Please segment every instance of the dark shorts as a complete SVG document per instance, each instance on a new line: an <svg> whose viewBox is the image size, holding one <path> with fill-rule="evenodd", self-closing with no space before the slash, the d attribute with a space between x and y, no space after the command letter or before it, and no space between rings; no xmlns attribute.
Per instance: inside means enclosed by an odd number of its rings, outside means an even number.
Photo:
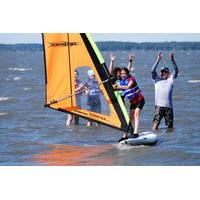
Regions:
<svg viewBox="0 0 200 200"><path fill-rule="evenodd" d="M138 108L142 110L144 106L145 102L145 99L144 98L142 99L137 103L133 104L131 102L130 109L130 110L134 109L134 111L137 107Z"/></svg>
<svg viewBox="0 0 200 200"><path fill-rule="evenodd" d="M99 98L95 96L89 96L87 100L87 102L89 109L88 107L89 110L94 112L101 113L101 103L100 98Z"/></svg>
<svg viewBox="0 0 200 200"><path fill-rule="evenodd" d="M95 105L89 106L89 110L93 112L100 113L101 113L101 104L97 105Z"/></svg>
<svg viewBox="0 0 200 200"><path fill-rule="evenodd" d="M165 121L165 124L169 127L167 128L172 128L173 126L173 118L174 120L173 113L173 108L165 107L155 106L154 116L153 121L153 123L157 123L159 125L163 117L164 117Z"/></svg>

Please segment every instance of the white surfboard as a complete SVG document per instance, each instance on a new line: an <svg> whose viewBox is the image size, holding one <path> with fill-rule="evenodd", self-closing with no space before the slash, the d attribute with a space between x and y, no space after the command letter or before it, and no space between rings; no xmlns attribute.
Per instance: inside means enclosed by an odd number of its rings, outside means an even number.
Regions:
<svg viewBox="0 0 200 200"><path fill-rule="evenodd" d="M156 143L157 143L158 139L158 136L156 134L149 132L143 132L139 134L139 137L135 138L129 138L118 143L121 145L129 145L133 146L144 145L152 145Z"/></svg>

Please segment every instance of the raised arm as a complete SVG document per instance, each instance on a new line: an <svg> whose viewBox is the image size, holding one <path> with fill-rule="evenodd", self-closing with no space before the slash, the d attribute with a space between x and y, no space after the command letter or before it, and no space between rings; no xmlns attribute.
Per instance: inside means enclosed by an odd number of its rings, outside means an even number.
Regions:
<svg viewBox="0 0 200 200"><path fill-rule="evenodd" d="M134 61L134 56L135 58L134 54L130 54L132 55L129 55L129 60L127 68L129 71L130 72L131 72L133 63Z"/></svg>
<svg viewBox="0 0 200 200"><path fill-rule="evenodd" d="M113 74L113 72L115 59L116 58L114 54L112 54L110 55L110 59L109 72L112 76Z"/></svg>
<svg viewBox="0 0 200 200"><path fill-rule="evenodd" d="M158 75L157 74L156 69L159 63L162 58L162 54L163 53L159 52L157 58L157 59L153 66L152 67L151 71L152 75L152 79L155 80L155 79Z"/></svg>
<svg viewBox="0 0 200 200"><path fill-rule="evenodd" d="M173 75L173 79L176 79L178 75L178 71L179 73L178 68L175 61L174 57L174 53L171 53L170 55L170 59L174 68L174 71L172 75Z"/></svg>

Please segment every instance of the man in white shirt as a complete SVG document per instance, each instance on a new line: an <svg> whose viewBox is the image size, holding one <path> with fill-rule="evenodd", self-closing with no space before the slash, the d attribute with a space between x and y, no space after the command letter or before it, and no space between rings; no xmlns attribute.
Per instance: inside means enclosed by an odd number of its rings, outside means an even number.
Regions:
<svg viewBox="0 0 200 200"><path fill-rule="evenodd" d="M178 68L174 59L174 55L172 52L170 55L170 59L174 68L174 72L170 75L169 70L167 67L162 67L160 71L160 76L157 75L156 69L159 63L162 58L162 53L160 52L159 51L156 63L153 66L151 71L154 84L155 88L155 112L153 120L153 125L152 130L157 130L160 123L163 117L165 118L165 122L168 127L169 128L173 128L173 118L174 120L173 113L173 103L172 99L173 91L173 87L174 79L176 79L178 75Z"/></svg>

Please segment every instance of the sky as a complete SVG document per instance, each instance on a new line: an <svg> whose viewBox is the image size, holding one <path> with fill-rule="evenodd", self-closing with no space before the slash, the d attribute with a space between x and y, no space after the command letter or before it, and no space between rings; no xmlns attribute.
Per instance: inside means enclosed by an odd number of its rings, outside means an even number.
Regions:
<svg viewBox="0 0 200 200"><path fill-rule="evenodd" d="M178 41L176 42L183 41L200 41L200 33L92 33L92 35L95 41L118 41L139 42L157 42L174 41ZM27 43L42 43L41 34L39 33L0 33L0 43L6 44Z"/></svg>

